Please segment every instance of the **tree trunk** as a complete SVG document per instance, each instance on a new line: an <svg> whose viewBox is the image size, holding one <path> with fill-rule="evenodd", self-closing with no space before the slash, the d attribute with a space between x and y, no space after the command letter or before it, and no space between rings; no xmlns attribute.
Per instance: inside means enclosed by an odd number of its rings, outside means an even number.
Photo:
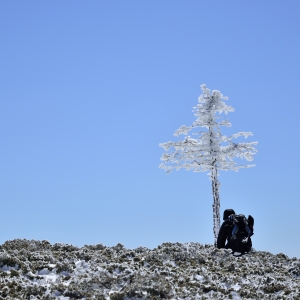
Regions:
<svg viewBox="0 0 300 300"><path fill-rule="evenodd" d="M211 174L212 183L213 203L212 208L213 206L213 219L214 225L213 229L214 233L214 242L215 248L217 245L217 239L220 228L220 205L219 188L220 184L217 177L218 177L217 170L216 168L213 168Z"/></svg>

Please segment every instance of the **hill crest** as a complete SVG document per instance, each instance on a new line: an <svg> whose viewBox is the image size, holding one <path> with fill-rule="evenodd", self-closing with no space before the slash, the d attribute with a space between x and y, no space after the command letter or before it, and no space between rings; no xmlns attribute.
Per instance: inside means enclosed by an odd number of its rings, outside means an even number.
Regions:
<svg viewBox="0 0 300 300"><path fill-rule="evenodd" d="M250 254L239 257L234 257L229 250L217 249L212 245L202 245L198 243L164 243L153 250L143 247L132 249L127 249L121 244L112 247L108 247L101 244L95 245L86 245L80 248L67 244L57 243L52 245L47 241L15 239L4 243L0 247L0 299L58 299L62 300L81 299L103 299L107 300L136 299L286 299L300 299L300 260L296 258L289 258L283 254L274 255L268 252L258 251L253 250Z"/></svg>

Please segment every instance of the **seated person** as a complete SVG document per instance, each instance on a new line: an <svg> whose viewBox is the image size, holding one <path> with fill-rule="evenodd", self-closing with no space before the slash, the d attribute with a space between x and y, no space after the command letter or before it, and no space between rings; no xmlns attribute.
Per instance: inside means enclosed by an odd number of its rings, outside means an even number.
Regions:
<svg viewBox="0 0 300 300"><path fill-rule="evenodd" d="M243 253L251 251L252 243L251 238L250 238L253 234L254 218L250 215L247 220L244 215L236 215L234 209L225 209L223 216L224 221L220 229L217 241L217 248L222 248L231 249L235 252Z"/></svg>

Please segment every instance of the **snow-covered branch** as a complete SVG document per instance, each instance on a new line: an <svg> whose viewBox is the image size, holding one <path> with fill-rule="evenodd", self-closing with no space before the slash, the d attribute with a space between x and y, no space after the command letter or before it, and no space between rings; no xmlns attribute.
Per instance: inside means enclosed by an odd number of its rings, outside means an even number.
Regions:
<svg viewBox="0 0 300 300"><path fill-rule="evenodd" d="M174 142L169 141L158 145L168 152L161 157L162 163L159 167L169 172L174 169L178 170L183 168L197 172L205 172L213 167L222 170L236 170L245 167L232 162L235 157L251 161L253 160L253 155L258 152L254 147L258 142L239 143L232 142L232 140L241 137L248 137L254 135L250 132L239 132L230 136L221 135L221 126L230 127L231 123L226 119L217 120L216 114L232 112L235 111L233 107L226 105L224 101L229 99L216 90L211 91L203 84L201 87L203 93L198 99L198 104L194 107L193 112L197 118L191 126L182 125L174 134L175 136L186 135L191 131L200 127L205 128L199 131L191 133L198 136L197 138L192 138L188 135L185 139ZM224 146L224 143L229 144Z"/></svg>

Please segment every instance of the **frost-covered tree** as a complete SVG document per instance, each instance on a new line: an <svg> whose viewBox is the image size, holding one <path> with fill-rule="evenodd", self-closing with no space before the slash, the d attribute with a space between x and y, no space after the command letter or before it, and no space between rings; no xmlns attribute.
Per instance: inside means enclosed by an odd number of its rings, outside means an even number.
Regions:
<svg viewBox="0 0 300 300"><path fill-rule="evenodd" d="M194 114L197 118L191 126L181 126L174 134L176 137L182 134L188 136L179 141L162 143L158 145L164 148L166 152L161 157L162 163L159 167L169 173L174 169L178 170L182 168L196 172L204 172L208 171L209 176L212 182L213 205L213 229L215 246L220 226L220 201L219 190L220 184L218 180L218 170L232 170L237 171L241 168L248 168L255 165L240 165L232 159L236 157L252 161L254 155L257 151L255 146L258 142L237 143L232 140L242 136L246 138L253 134L250 132L241 132L228 136L221 134L221 126L230 127L231 123L225 118L217 115L223 113L227 114L234 111L233 107L226 105L224 101L229 99L221 94L218 90L209 91L204 83L201 87L203 94L199 96L197 105L193 109ZM195 138L189 137L188 133L195 128L192 134Z"/></svg>

